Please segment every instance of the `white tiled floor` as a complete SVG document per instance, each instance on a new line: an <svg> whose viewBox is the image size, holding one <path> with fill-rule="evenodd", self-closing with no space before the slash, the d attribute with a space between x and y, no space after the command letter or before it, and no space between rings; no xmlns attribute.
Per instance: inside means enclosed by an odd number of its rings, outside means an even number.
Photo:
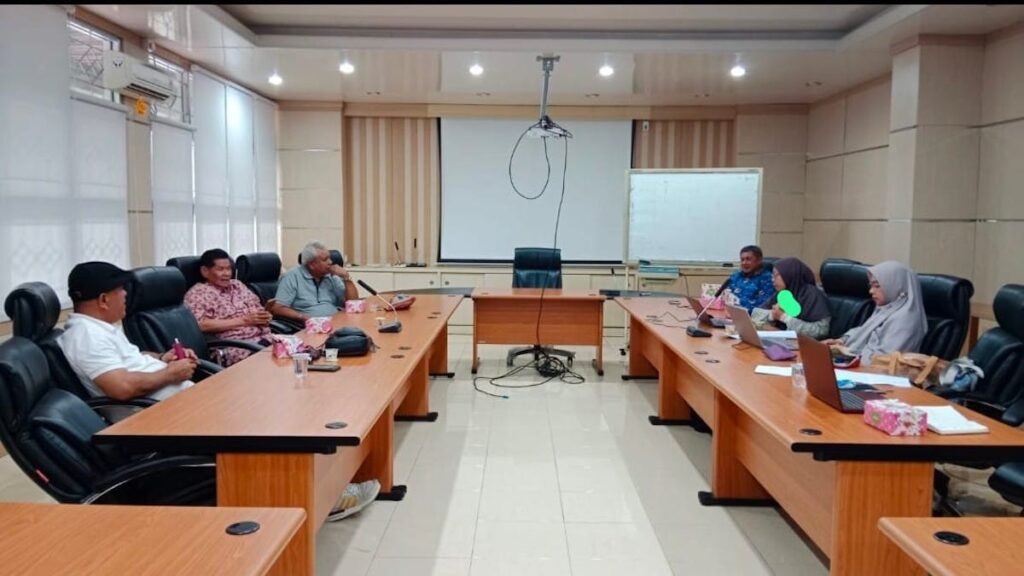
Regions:
<svg viewBox="0 0 1024 576"><path fill-rule="evenodd" d="M685 427L653 427L646 418L656 410L657 386L653 381L621 382L626 359L618 354L622 338L605 340L605 375L599 378L590 366L593 349L579 348L575 368L587 378L581 386L554 382L541 386L503 391L509 399L492 398L474 391L469 372L470 338L452 335L448 354L457 378L432 380L431 406L441 414L435 423L396 423L396 482L409 484L408 495L403 502L377 502L355 517L323 526L317 537L317 573L323 575L368 576L512 576L697 575L738 574L824 575L829 571L774 509L701 507L695 493L708 488L710 437ZM0 500L49 501L7 456L0 460ZM503 373L505 347L483 346L481 376ZM517 379L521 383L540 381L535 371Z"/></svg>

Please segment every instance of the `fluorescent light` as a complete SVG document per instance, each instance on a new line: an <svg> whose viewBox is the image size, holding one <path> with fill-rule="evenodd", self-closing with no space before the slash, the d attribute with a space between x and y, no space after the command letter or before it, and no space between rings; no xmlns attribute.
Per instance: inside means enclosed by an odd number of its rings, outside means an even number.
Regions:
<svg viewBox="0 0 1024 576"><path fill-rule="evenodd" d="M283 80L275 71L268 79L268 82L272 85L277 86L282 84Z"/></svg>
<svg viewBox="0 0 1024 576"><path fill-rule="evenodd" d="M339 71L344 74L352 74L355 70L354 65L347 60L339 64Z"/></svg>
<svg viewBox="0 0 1024 576"><path fill-rule="evenodd" d="M738 78L742 77L747 73L744 67L740 65L736 65L730 69L730 74L733 78Z"/></svg>
<svg viewBox="0 0 1024 576"><path fill-rule="evenodd" d="M614 74L614 68L606 63L605 65L601 66L599 70L599 75L606 77L610 76Z"/></svg>
<svg viewBox="0 0 1024 576"><path fill-rule="evenodd" d="M473 76L478 76L482 75L484 71L483 67L479 64L474 64L469 67L469 71Z"/></svg>

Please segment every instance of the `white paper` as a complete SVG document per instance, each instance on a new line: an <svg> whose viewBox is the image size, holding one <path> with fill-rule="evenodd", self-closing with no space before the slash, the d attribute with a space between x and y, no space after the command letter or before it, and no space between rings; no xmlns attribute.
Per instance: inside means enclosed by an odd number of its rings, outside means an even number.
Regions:
<svg viewBox="0 0 1024 576"><path fill-rule="evenodd" d="M926 412L928 429L941 434L959 434L982 433L989 432L987 427L974 421L969 420L953 407L948 405L942 406L914 406L914 408L920 409Z"/></svg>
<svg viewBox="0 0 1024 576"><path fill-rule="evenodd" d="M765 331L760 330L756 332L761 339L796 339L797 335L795 331L788 330L784 331L777 330Z"/></svg>
<svg viewBox="0 0 1024 576"><path fill-rule="evenodd" d="M760 374L772 375L790 377L792 376L792 367L785 366L757 365L755 369L755 373Z"/></svg>
<svg viewBox="0 0 1024 576"><path fill-rule="evenodd" d="M895 376L837 369L835 371L837 380L849 380L858 383L873 385L889 385L901 388L910 388L911 384L908 378L904 376Z"/></svg>

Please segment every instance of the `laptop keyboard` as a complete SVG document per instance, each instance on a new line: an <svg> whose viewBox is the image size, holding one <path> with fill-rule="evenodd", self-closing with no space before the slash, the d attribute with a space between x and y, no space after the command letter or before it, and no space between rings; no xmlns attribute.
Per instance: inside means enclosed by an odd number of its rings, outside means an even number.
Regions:
<svg viewBox="0 0 1024 576"><path fill-rule="evenodd" d="M847 408L856 409L863 411L865 403L865 400L860 396L848 390L841 390L840 393L842 405Z"/></svg>

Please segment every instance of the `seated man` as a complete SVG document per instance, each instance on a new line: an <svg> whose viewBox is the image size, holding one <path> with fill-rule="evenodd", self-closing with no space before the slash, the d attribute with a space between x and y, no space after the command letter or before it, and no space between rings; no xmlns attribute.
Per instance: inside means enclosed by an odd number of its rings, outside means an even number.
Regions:
<svg viewBox="0 0 1024 576"><path fill-rule="evenodd" d="M233 263L229 255L223 249L212 249L204 252L200 258L200 272L204 280L192 286L185 295L184 303L196 318L202 331L213 338L257 342L270 336L269 323L272 317L261 304L258 296L241 282L233 278ZM221 363L225 366L229 366L249 356L251 352L245 349L229 347L222 350Z"/></svg>
<svg viewBox="0 0 1024 576"><path fill-rule="evenodd" d="M762 262L763 256L762 250L757 245L749 245L742 248L740 254L740 270L734 272L727 280L728 288L737 299L738 305L750 312L764 303L776 292L773 284L772 273L765 269Z"/></svg>
<svg viewBox="0 0 1024 576"><path fill-rule="evenodd" d="M145 396L157 400L162 400L192 385L191 378L198 361L193 351L186 349L187 359L176 359L173 350L162 353L142 352L126 338L122 330L115 324L123 319L126 313L126 286L131 280L131 273L106 262L87 262L75 265L68 277L68 286L74 309L65 324L65 332L58 337L58 343L72 368L90 393L119 400L127 400Z"/></svg>
<svg viewBox="0 0 1024 576"><path fill-rule="evenodd" d="M303 322L311 317L331 317L340 309L344 307L345 301L358 298L358 292L347 271L342 267L332 263L328 250L324 244L315 240L307 243L300 255L301 265L290 270L281 277L276 294L276 303L270 310L274 315L286 317Z"/></svg>

